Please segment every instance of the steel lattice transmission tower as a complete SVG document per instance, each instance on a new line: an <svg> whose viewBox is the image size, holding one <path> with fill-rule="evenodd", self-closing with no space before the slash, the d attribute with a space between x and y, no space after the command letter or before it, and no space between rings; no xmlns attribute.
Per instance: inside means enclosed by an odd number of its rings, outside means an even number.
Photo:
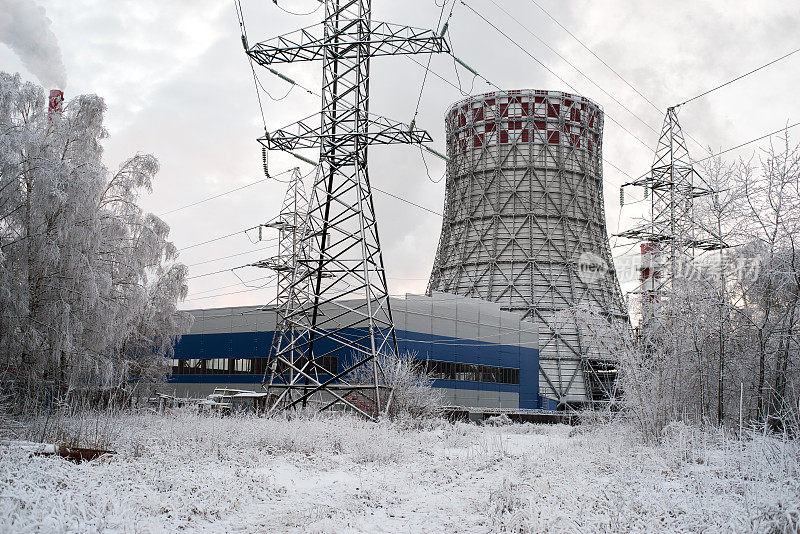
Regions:
<svg viewBox="0 0 800 534"><path fill-rule="evenodd" d="M643 242L643 263L641 274L643 302L655 302L664 291L671 288L680 270L686 268L696 249L707 250L718 250L727 246L721 239L701 227L693 212L695 198L713 193L712 189L704 186L704 181L692 164L678 118L676 106L667 109L650 174L622 186L634 185L644 188L645 196L650 198L650 212L647 220L639 227L620 233L619 236Z"/></svg>
<svg viewBox="0 0 800 534"><path fill-rule="evenodd" d="M308 254L307 243L302 238L305 234L305 224L308 208L308 195L299 168L294 168L290 177L279 215L262 227L277 229L278 235L278 254L250 265L257 267L269 269L276 272L277 293L274 308L278 314L277 324L282 321L282 315L289 309L294 309L298 304L292 300L303 300L307 293L307 288L301 286L290 292L294 270L297 264L307 265Z"/></svg>
<svg viewBox="0 0 800 534"><path fill-rule="evenodd" d="M303 239L306 235L306 223L309 204L308 196L300 169L295 167L290 178L279 215L273 220L262 226L278 229L278 255L253 264L253 266L270 269L276 272L277 295L275 305L263 308L275 310L276 316L276 325L281 325L289 313L309 299L309 278L301 273L300 282L293 286L292 282L296 268L308 269L308 240ZM283 373L278 374L278 362L273 358L270 365L265 368L262 383L272 383L276 380L285 383L290 383L295 374L293 367L298 365L297 354L293 354L292 366L282 369L289 375L284 378ZM290 326L285 329L277 329L273 338L273 346L291 345L296 335L296 329Z"/></svg>
<svg viewBox="0 0 800 534"><path fill-rule="evenodd" d="M322 60L322 112L258 139L267 149L289 151L306 148L319 148L319 167L312 190L303 243L310 253L307 261L297 263L289 289L291 301L309 284L309 299L300 299L282 318L273 355L277 376L291 376L284 384L271 383L280 391L273 407L286 409L307 403L315 394L323 403L322 409L340 402L369 418L384 408L377 354L396 354L397 347L367 166L367 148L371 144L422 143L432 140L427 132L369 113L370 60L373 56L449 52L445 39L431 31L371 20L371 0L326 0L324 22L248 47L247 54L262 66L292 62ZM371 385L349 383L348 374L372 362ZM282 334L293 330L292 337Z"/></svg>

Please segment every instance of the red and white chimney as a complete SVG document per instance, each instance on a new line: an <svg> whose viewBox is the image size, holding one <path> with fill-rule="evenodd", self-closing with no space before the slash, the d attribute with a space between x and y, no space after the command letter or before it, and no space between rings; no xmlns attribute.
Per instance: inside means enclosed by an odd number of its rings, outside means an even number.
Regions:
<svg viewBox="0 0 800 534"><path fill-rule="evenodd" d="M64 95L62 90L56 89L52 89L49 94L48 109L48 117L51 121L54 114L60 114L63 110L63 105Z"/></svg>
<svg viewBox="0 0 800 534"><path fill-rule="evenodd" d="M641 263L640 272L641 288L644 294L648 295L651 301L656 287L656 281L661 278L661 274L656 256L659 249L658 243L649 242L641 243Z"/></svg>

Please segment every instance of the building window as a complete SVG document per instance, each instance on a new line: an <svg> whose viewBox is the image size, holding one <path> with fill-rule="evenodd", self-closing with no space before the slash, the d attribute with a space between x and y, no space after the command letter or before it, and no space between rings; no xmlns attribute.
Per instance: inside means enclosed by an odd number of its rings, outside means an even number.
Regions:
<svg viewBox="0 0 800 534"><path fill-rule="evenodd" d="M234 359L234 374L248 374L252 373L253 363L253 359Z"/></svg>
<svg viewBox="0 0 800 534"><path fill-rule="evenodd" d="M472 364L431 360L427 360L425 363L427 371L432 379L441 379L496 383L502 383L519 385L519 369Z"/></svg>
<svg viewBox="0 0 800 534"><path fill-rule="evenodd" d="M251 374L262 375L273 372L268 358L246 358L242 359L220 358L211 358L207 359L172 359L172 375L220 374ZM315 366L311 366L303 359L298 360L296 366L311 376L324 375L338 372L338 358L334 356L326 356L318 359ZM290 368L285 364L275 365L274 371L278 374L289 374Z"/></svg>

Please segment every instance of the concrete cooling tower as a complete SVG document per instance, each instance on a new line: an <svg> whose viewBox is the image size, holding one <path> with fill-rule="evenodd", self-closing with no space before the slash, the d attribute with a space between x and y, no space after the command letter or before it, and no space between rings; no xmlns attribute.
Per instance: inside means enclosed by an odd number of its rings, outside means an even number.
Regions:
<svg viewBox="0 0 800 534"><path fill-rule="evenodd" d="M590 328L585 318L601 316L613 326L625 327L627 316L610 253L604 214L601 158L603 114L599 106L586 98L556 91L520 90L495 92L469 98L452 105L446 116L447 150L449 156L443 226L428 289L500 303L502 309L516 312L538 325L540 368L539 393L563 407L596 404L614 395L617 372L613 355L603 351L596 328Z"/></svg>

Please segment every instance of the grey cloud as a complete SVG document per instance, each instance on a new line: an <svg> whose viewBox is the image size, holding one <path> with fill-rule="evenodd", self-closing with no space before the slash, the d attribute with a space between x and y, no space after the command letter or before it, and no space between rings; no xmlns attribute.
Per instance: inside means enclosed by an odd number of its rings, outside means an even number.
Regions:
<svg viewBox="0 0 800 534"><path fill-rule="evenodd" d="M104 96L109 104L107 161L114 163L137 151L155 152L163 164L152 195L142 200L156 214L262 178L259 149L255 139L263 129L250 70L241 47L237 22L231 3L205 0L186 10L186 3L149 0L117 2L40 0L54 19L70 70L72 93L95 92ZM659 131L667 106L789 51L798 17L789 2L733 2L590 0L567 2L537 0L658 106L654 110L537 9L530 0L496 1ZM792 98L791 88L800 83L800 56L686 106L680 115L684 128L704 144L725 148L778 128L787 119L800 120L800 104ZM424 291L439 235L440 218L374 191L374 196L391 292ZM467 0L533 54L576 87L578 92L600 103L607 113L644 140L647 148L607 119L603 148L606 159L637 177L649 169L657 136L561 61L487 0ZM505 89L524 88L569 89L456 1L450 28L456 55ZM179 248L265 221L276 214L285 185L270 181L165 217ZM445 185L429 181L417 147L397 146L370 148L370 178L374 185L441 212ZM424 70L405 57L373 59L370 110L408 123L413 118ZM264 0L243 0L251 43L318 22L321 12L309 17L289 17ZM428 77L416 123L434 136L433 147L444 152L444 112L462 93L434 76ZM441 9L429 0L373 0L373 18L422 27L435 26ZM632 226L645 203L633 204L637 193L629 190L624 210L618 206L618 186L630 178L606 164L603 189L610 233ZM310 115L318 106L316 99L297 89L279 103L262 95L268 128L275 129ZM183 252L182 260L189 264L260 247L242 235ZM255 304L273 297L271 289L191 302L188 306ZM276 67L282 72L318 91L320 80L319 63ZM239 283L231 272L191 281L191 293ZM266 251L191 268L192 276L234 266L272 253ZM434 71L457 84L452 57L434 56L431 65ZM276 96L284 95L289 86L260 69L261 82ZM492 88L460 70L463 90L478 93ZM272 153L269 164L275 173L299 164L293 158ZM444 163L426 154L434 180L441 176ZM316 0L292 0L295 8L314 7ZM266 275L262 270L238 271L246 279ZM692 144L691 151L700 158L703 149ZM218 290L222 293L244 289L240 286Z"/></svg>

